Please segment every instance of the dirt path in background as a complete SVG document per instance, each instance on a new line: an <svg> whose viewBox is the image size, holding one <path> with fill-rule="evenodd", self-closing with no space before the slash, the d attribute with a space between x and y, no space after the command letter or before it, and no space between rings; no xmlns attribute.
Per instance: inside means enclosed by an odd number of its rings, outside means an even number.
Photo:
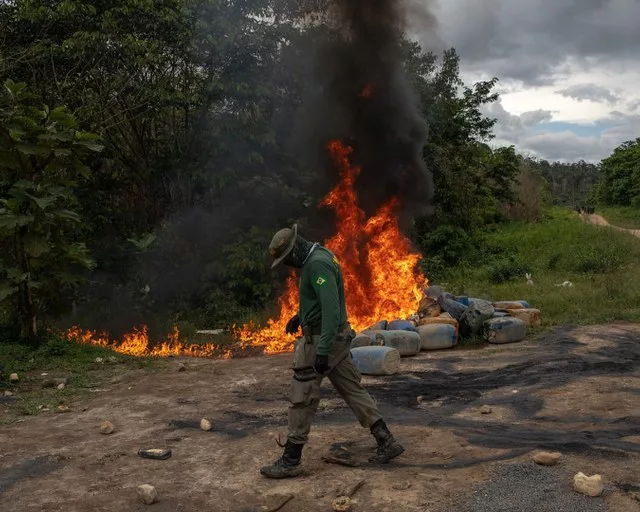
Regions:
<svg viewBox="0 0 640 512"><path fill-rule="evenodd" d="M365 377L365 384L378 402L394 432L408 450L392 464L378 468L363 462L374 447L373 439L358 424L327 382L323 387L321 408L303 456L307 473L299 479L272 482L259 476L258 469L281 454L273 439L285 431L290 355L226 360L186 359L187 371L178 371L179 360L170 361L161 372L127 371L83 402L72 403L70 413L43 413L0 428L0 510L27 511L146 511L146 506L137 502L135 487L146 482L158 488L159 502L149 509L158 512L247 512L274 505L291 493L294 497L281 512L327 512L336 494L364 478L367 482L356 494L355 512L480 512L571 511L640 511L632 493L640 489L640 325L613 325L573 329L561 329L537 341L471 350L449 350L403 359L401 374L384 378ZM608 488L603 498L587 498L572 491L572 477L577 472L602 474ZM554 468L537 467L530 461L532 451L540 448L562 451L562 462ZM321 458L332 445L344 448L358 468L327 463ZM164 461L141 459L136 454L139 448L170 447L174 456ZM97 425L106 418L116 423L117 433L100 436ZM205 416L215 424L211 432L200 431L199 422ZM492 407L491 414L480 414L483 404Z"/></svg>
<svg viewBox="0 0 640 512"><path fill-rule="evenodd" d="M589 222L596 225L604 226L608 226L617 230L629 232L632 235L640 238L640 229L635 230L616 226L609 224L607 220L603 217L597 214L592 214L588 215L581 215L585 221Z"/></svg>

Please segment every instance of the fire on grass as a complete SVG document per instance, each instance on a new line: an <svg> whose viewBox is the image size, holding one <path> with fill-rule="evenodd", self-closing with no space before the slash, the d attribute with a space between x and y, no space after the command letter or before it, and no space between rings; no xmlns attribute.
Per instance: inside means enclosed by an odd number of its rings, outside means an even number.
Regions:
<svg viewBox="0 0 640 512"><path fill-rule="evenodd" d="M360 330L382 319L404 319L415 313L427 280L417 268L419 255L411 249L410 243L400 231L396 214L399 202L394 199L384 205L369 219L359 206L355 186L360 168L351 164L349 158L353 149L337 141L332 141L329 146L330 155L340 171L340 181L321 202L321 206L333 209L337 216L336 234L324 243L334 253L342 266L349 319L354 330ZM286 323L298 310L296 275L292 273L287 280L284 291L279 300L280 312L278 317L268 320L267 325L262 327L248 324L236 329L237 346L224 349L215 344L193 344L182 342L176 326L167 340L157 344L150 343L147 328L143 326L124 336L122 342L114 342L106 336L75 327L67 332L67 338L82 343L109 347L117 352L138 356L165 356L230 357L233 351L251 347L262 348L266 354L290 351L295 337L285 334Z"/></svg>
<svg viewBox="0 0 640 512"><path fill-rule="evenodd" d="M328 147L334 162L340 169L340 182L322 201L321 206L335 209L337 221L337 233L323 244L334 252L342 267L349 320L354 330L360 330L382 319L404 319L415 313L427 280L416 267L420 256L411 249L410 242L401 234L395 213L399 203L395 199L384 205L369 219L359 207L355 184L361 168L351 165L349 159L352 149L338 141L333 141ZM263 346L266 353L277 353L291 350L294 336L284 335L286 323L297 312L297 282L293 273L288 279L285 290L279 301L281 310L278 318L269 320L265 328L257 328L252 325L246 325L239 329L238 336L246 344Z"/></svg>
<svg viewBox="0 0 640 512"><path fill-rule="evenodd" d="M134 356L152 356L159 357L178 356L201 357L212 357L231 358L231 350L212 343L202 344L194 344L181 341L178 327L174 326L173 331L167 335L167 340L159 343L150 342L147 326L143 326L133 329L133 332L124 335L122 341L118 342L110 339L107 333L100 334L95 331L85 330L75 326L65 332L65 336L68 340L83 344L101 346L123 354Z"/></svg>

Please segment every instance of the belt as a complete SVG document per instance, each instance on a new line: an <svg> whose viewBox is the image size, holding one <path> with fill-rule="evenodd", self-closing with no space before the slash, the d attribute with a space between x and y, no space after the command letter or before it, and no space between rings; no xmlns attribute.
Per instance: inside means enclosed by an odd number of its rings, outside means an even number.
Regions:
<svg viewBox="0 0 640 512"><path fill-rule="evenodd" d="M322 332L321 325L317 325L315 326L303 326L302 328L302 332L304 336L312 336L316 335L318 336L322 334ZM345 325L347 326L343 326L338 330L338 335L342 334L344 330L348 327L349 327L349 324Z"/></svg>
<svg viewBox="0 0 640 512"><path fill-rule="evenodd" d="M322 334L321 326L317 325L319 326L303 326L302 331L303 335L306 336L318 336Z"/></svg>

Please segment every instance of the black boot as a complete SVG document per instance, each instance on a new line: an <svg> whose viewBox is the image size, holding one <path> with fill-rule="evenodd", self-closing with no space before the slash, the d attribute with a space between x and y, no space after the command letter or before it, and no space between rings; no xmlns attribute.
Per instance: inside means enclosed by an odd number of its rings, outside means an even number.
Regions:
<svg viewBox="0 0 640 512"><path fill-rule="evenodd" d="M260 473L267 477L277 479L291 477L295 477L301 474L303 470L300 462L303 445L301 444L295 444L288 441L287 442L284 447L284 452L281 458L277 460L274 464L261 468Z"/></svg>
<svg viewBox="0 0 640 512"><path fill-rule="evenodd" d="M392 459L403 453L404 449L394 438L387 427L384 421L380 418L371 428L371 432L376 440L378 446L376 455L370 458L368 462L382 464L387 463Z"/></svg>

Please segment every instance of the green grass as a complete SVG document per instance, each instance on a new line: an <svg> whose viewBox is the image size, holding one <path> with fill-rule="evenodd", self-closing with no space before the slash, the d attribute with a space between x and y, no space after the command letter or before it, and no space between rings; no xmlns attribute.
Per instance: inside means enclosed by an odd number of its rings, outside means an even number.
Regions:
<svg viewBox="0 0 640 512"><path fill-rule="evenodd" d="M631 229L640 229L640 208L628 207L604 207L598 208L597 213L603 216L610 224L621 227Z"/></svg>
<svg viewBox="0 0 640 512"><path fill-rule="evenodd" d="M542 221L535 223L514 223L503 225L483 237L480 252L465 259L460 265L446 270L439 280L451 293L495 300L508 300L527 299L532 306L542 311L543 326L563 324L587 324L618 321L640 321L640 239L608 228L597 227L584 223L572 212L556 208L546 212ZM532 273L534 286L527 285L524 272ZM573 282L573 287L555 286L565 281Z"/></svg>
<svg viewBox="0 0 640 512"><path fill-rule="evenodd" d="M54 412L61 403L70 404L81 396L89 393L89 389L103 386L105 382L132 369L146 368L153 371L157 365L157 360L150 358L138 358L119 354L103 347L76 344L51 335L47 342L35 349L18 343L0 342L0 364L5 369L0 376L0 391L8 390L14 393L15 400L10 398L1 406L8 412L1 418L0 423L14 421L17 416L38 414L47 410ZM42 387L43 379L52 377L64 377L69 380L64 390ZM10 373L17 373L21 379L15 384L9 382ZM96 362L96 358L102 358L103 362Z"/></svg>

